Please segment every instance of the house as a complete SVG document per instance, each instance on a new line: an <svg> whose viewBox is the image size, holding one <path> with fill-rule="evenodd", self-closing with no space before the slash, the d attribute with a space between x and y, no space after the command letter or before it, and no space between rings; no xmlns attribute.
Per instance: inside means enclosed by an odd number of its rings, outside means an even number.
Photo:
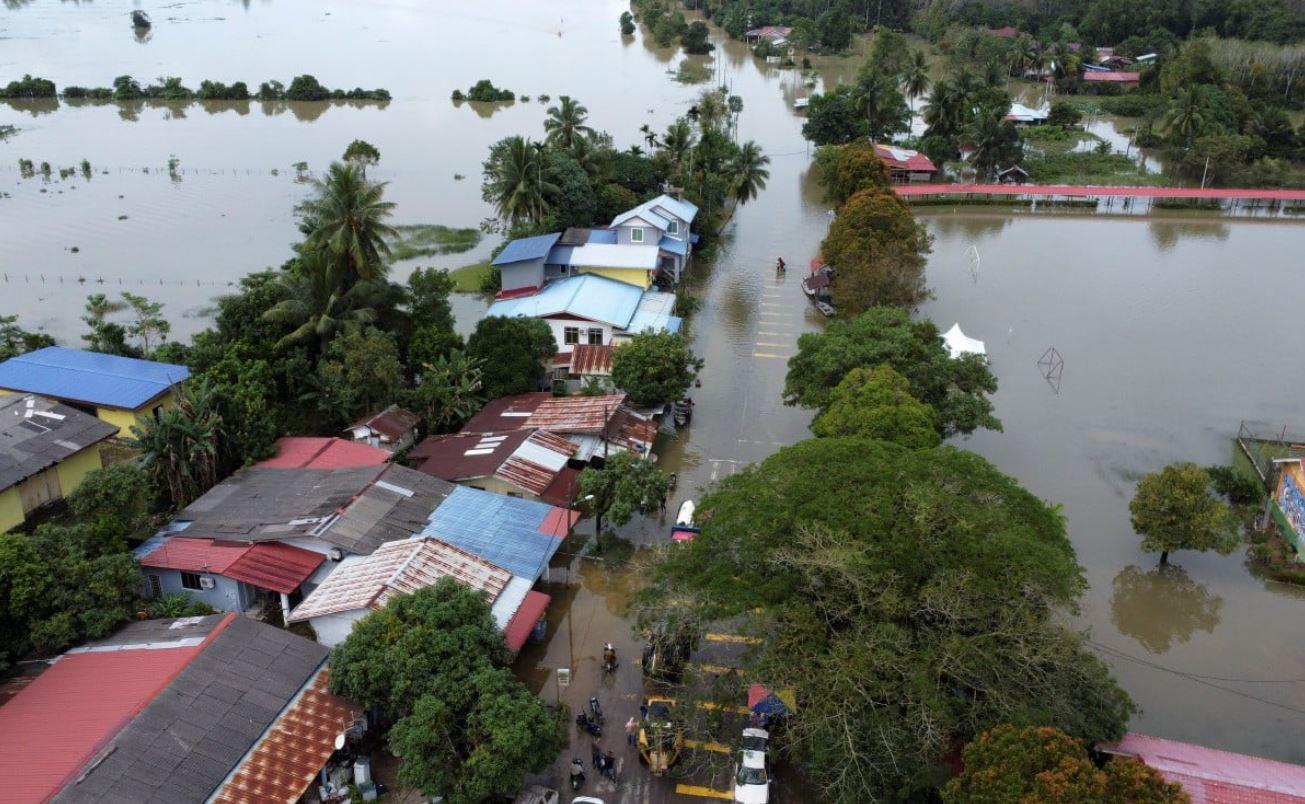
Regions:
<svg viewBox="0 0 1305 804"><path fill-rule="evenodd" d="M496 300L488 309L487 316L540 318L549 324L559 348L558 356L568 355L577 344L600 346L623 342L642 332L679 332L683 319L673 315L675 300L674 294L651 291L601 275L587 274L549 281L538 293Z"/></svg>
<svg viewBox="0 0 1305 804"><path fill-rule="evenodd" d="M356 622L371 612L382 608L395 596L416 592L448 577L484 593L496 623L511 638L507 645L511 654L519 651L547 605L550 596L531 590L534 578L522 578L434 537L422 536L385 543L370 555L351 557L289 615L286 622L309 622L322 645L332 647L344 641ZM512 622L519 614L527 618L530 629L512 628Z"/></svg>
<svg viewBox="0 0 1305 804"><path fill-rule="evenodd" d="M46 802L201 802L297 801L324 770L334 776L338 737L361 735L360 708L327 692L329 649L287 631L232 614L130 623L108 638L83 645L58 657L0 708L0 771L5 777L4 799L15 804Z"/></svg>
<svg viewBox="0 0 1305 804"><path fill-rule="evenodd" d="M1127 88L1136 88L1140 82L1140 73L1110 70L1103 71L1085 71L1082 77L1085 82L1091 83L1112 84Z"/></svg>
<svg viewBox="0 0 1305 804"><path fill-rule="evenodd" d="M454 434L430 436L413 449L411 457L420 461L418 471L459 485L564 507L572 507L579 470L570 464L579 447L563 437L540 429L517 429L499 432Z"/></svg>
<svg viewBox="0 0 1305 804"><path fill-rule="evenodd" d="M146 597L156 598L169 594L182 593L204 602L219 611L243 612L256 609L266 597L278 601L284 618L303 595L302 588L326 560L325 554L277 542L255 543L179 535L163 532L142 543L133 553L141 567L147 584Z"/></svg>
<svg viewBox="0 0 1305 804"><path fill-rule="evenodd" d="M415 444L417 425L420 419L416 414L401 408L395 403L381 411L364 417L353 423L346 431L353 441L384 449L392 453L400 452Z"/></svg>
<svg viewBox="0 0 1305 804"><path fill-rule="evenodd" d="M32 512L43 506L63 499L77 488L89 472L102 466L101 444L118 433L118 427L65 405L31 394L0 396L0 532L6 532L22 524Z"/></svg>
<svg viewBox="0 0 1305 804"><path fill-rule="evenodd" d="M333 437L282 437L276 441L277 451L275 455L254 465L266 468L328 469L335 468L356 468L383 465L395 457L387 450L361 443Z"/></svg>
<svg viewBox="0 0 1305 804"><path fill-rule="evenodd" d="M745 40L750 44L755 44L764 40L773 46L781 46L787 43L788 39L792 32L792 28L787 26L765 26L745 31Z"/></svg>
<svg viewBox="0 0 1305 804"><path fill-rule="evenodd" d="M888 166L891 180L896 183L917 182L926 182L932 180L937 169L927 156L917 151L890 145L874 143L873 147L877 156Z"/></svg>
<svg viewBox="0 0 1305 804"><path fill-rule="evenodd" d="M1023 184L1028 182L1030 178L1029 173L1019 165L1013 165L1009 167L997 170L995 175L999 184Z"/></svg>
<svg viewBox="0 0 1305 804"><path fill-rule="evenodd" d="M1128 732L1119 743L1098 745L1098 749L1107 755L1137 759L1156 770L1168 781L1179 784L1193 801L1205 804L1286 804L1290 802L1305 802L1305 767L1291 764Z"/></svg>
<svg viewBox="0 0 1305 804"><path fill-rule="evenodd" d="M698 238L690 230L698 209L692 203L663 194L617 216L607 228L571 228L566 231L513 240L491 262L499 269L502 289L497 298L508 299L539 293L551 281L587 274L603 276L647 290L654 285L669 287L679 283L691 259L692 249Z"/></svg>
<svg viewBox="0 0 1305 804"><path fill-rule="evenodd" d="M595 387L609 393L615 388L611 378L613 355L616 347L610 344L604 345L577 344L568 355L560 355L554 358L554 379L559 379L565 369L568 391L575 393L587 388Z"/></svg>
<svg viewBox="0 0 1305 804"><path fill-rule="evenodd" d="M189 378L189 369L184 366L52 346L14 357L0 364L0 393L32 393L47 397L96 416L117 427L123 436L129 435L131 427L143 419L175 404L175 387Z"/></svg>
<svg viewBox="0 0 1305 804"><path fill-rule="evenodd" d="M1049 107L1034 109L1018 102L1012 102L1009 110L1003 119L1020 124L1029 125L1039 125L1044 123L1048 120L1050 112Z"/></svg>
<svg viewBox="0 0 1305 804"><path fill-rule="evenodd" d="M524 429L539 429L564 437L578 448L573 459L584 462L602 458L610 451L624 450L645 458L650 452L657 433L657 423L651 416L639 412L630 406L628 396L622 393L594 396L556 397L549 393L543 392L502 398L487 403L481 411L464 425L462 433L495 433Z"/></svg>

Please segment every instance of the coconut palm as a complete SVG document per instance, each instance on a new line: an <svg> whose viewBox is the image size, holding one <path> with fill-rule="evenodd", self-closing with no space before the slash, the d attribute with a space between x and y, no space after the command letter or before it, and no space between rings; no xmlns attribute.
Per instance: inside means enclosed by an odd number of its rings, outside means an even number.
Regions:
<svg viewBox="0 0 1305 804"><path fill-rule="evenodd" d="M483 192L484 199L494 204L499 217L505 222L515 224L524 220L538 222L549 212L547 197L557 192L557 187L543 178L543 152L536 144L520 136L512 136L495 145L485 166L486 176Z"/></svg>
<svg viewBox="0 0 1305 804"><path fill-rule="evenodd" d="M685 119L679 118L669 126L662 140L663 149L670 155L677 166L683 163L686 156L695 143L695 136L692 128Z"/></svg>
<svg viewBox="0 0 1305 804"><path fill-rule="evenodd" d="M932 87L923 112L923 119L927 127L925 136L937 136L948 137L956 133L963 123L964 100L953 84L945 79L941 79Z"/></svg>
<svg viewBox="0 0 1305 804"><path fill-rule="evenodd" d="M911 57L907 60L902 77L902 89L911 101L911 121L914 122L915 114L915 107L917 99L928 91L930 83L928 63L923 51L917 49L912 52Z"/></svg>
<svg viewBox="0 0 1305 804"><path fill-rule="evenodd" d="M297 269L286 274L281 280L287 297L262 314L265 321L293 326L293 330L277 341L277 348L303 343L316 343L319 353L323 353L333 337L347 328L373 323L379 316L390 284L377 279L349 283L343 280L339 272L317 252L309 252L303 256Z"/></svg>
<svg viewBox="0 0 1305 804"><path fill-rule="evenodd" d="M324 179L314 180L316 195L301 206L311 231L305 241L305 250L322 253L346 282L383 277L387 269L383 258L389 258L390 250L385 238L395 238L399 234L385 222L392 214L394 203L383 201L385 183L368 183L356 164L335 162L331 165Z"/></svg>
<svg viewBox="0 0 1305 804"><path fill-rule="evenodd" d="M1004 120L1004 113L994 109L985 109L978 114L970 125L966 127L965 132L967 138L974 148L971 162L981 177L987 178L1002 165L1015 164L1023 156L1019 135L1011 122Z"/></svg>
<svg viewBox="0 0 1305 804"><path fill-rule="evenodd" d="M1183 138L1186 147L1190 148L1194 137L1199 134L1204 125L1204 115L1201 108L1201 95L1197 85L1193 84L1177 98L1166 111L1161 121L1162 130Z"/></svg>
<svg viewBox="0 0 1305 804"><path fill-rule="evenodd" d="M740 204L745 203L757 197L759 191L765 188L770 173L766 167L771 161L753 141L747 141L740 146L727 165L727 173L730 183L730 194Z"/></svg>
<svg viewBox="0 0 1305 804"><path fill-rule="evenodd" d="M544 122L547 143L570 149L577 139L591 133L593 129L585 124L588 112L587 108L569 96L564 95L559 97L559 105L551 107L547 110L547 116Z"/></svg>
<svg viewBox="0 0 1305 804"><path fill-rule="evenodd" d="M880 140L907 129L910 113L901 94L891 78L884 73L870 70L863 70L859 76L855 90L855 98L858 109L868 121L868 132L872 140Z"/></svg>

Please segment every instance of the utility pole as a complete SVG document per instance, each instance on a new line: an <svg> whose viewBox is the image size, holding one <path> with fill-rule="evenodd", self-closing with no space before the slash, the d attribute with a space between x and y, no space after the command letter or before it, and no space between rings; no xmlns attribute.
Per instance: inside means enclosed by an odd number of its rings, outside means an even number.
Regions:
<svg viewBox="0 0 1305 804"><path fill-rule="evenodd" d="M1200 188L1204 189L1206 183L1210 158L1207 154L1205 161L1201 183Z"/></svg>

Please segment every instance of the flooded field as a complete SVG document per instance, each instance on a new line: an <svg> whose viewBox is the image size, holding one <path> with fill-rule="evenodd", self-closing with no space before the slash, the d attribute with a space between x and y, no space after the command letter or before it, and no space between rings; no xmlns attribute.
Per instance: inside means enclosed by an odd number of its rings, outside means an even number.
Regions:
<svg viewBox="0 0 1305 804"><path fill-rule="evenodd" d="M480 165L491 142L514 133L540 136L545 107L535 96L572 94L589 107L591 126L611 132L619 146L642 145L641 124L662 131L701 92L668 76L684 56L617 33L622 2L481 2L472 7L416 3L194 2L159 8L149 41L136 41L128 22L131 3L14 3L0 11L0 79L31 72L65 84L106 85L117 75L257 82L310 72L328 86L386 87L395 99L384 105L147 104L140 106L0 103L0 123L21 129L0 145L0 310L75 344L84 295L121 286L166 302L177 337L199 330L214 296L247 272L285 260L297 235L293 207L306 193L293 163L321 171L355 137L377 145L383 160L370 174L388 183L398 222L475 226L491 212L480 198ZM1305 228L1297 224L1173 217L1138 219L928 212L921 215L937 239L928 274L938 297L921 311L945 329L955 322L986 343L1001 386L995 402L1006 432L980 433L965 443L1049 501L1061 503L1091 586L1074 621L1087 629L1143 711L1133 725L1143 732L1283 759L1305 761L1304 593L1256 579L1235 556L1176 554L1177 571L1161 576L1128 527L1127 503L1137 477L1170 461L1227 462L1240 418L1300 425L1294 391L1305 364L1284 335L1305 292ZM796 75L759 64L742 45L719 40L717 71L745 103L739 136L757 141L771 157L769 187L730 222L714 265L696 265L689 288L705 302L689 328L706 366L692 427L663 439L660 458L681 480L668 512L700 488L807 435L808 412L782 406L779 395L798 334L824 326L797 287L804 267L817 250L831 214L814 179L791 99L808 91ZM550 641L525 653L521 666L536 688L575 707L600 690L611 722L625 723L640 693L633 666L610 688L601 687L597 666L600 643L612 639L626 658L638 655L624 609L631 577L589 560L570 559L553 574ZM496 107L455 106L448 97L484 77L533 100ZM621 801L660 800L674 786L645 784L641 770L627 768ZM1053 345L1066 361L1059 392L1044 380L1036 362ZM645 545L664 540L666 521L632 522L625 535ZM496 243L491 236L467 254L416 261L451 267L483 259ZM456 305L460 327L468 330L485 307L478 297L461 296ZM849 58L817 65L823 81L847 80L858 64ZM19 157L56 166L53 180L19 176ZM90 161L93 176L58 180L57 168L75 166ZM575 669L571 687L554 688L557 667ZM770 269L779 255L794 269L785 278Z"/></svg>

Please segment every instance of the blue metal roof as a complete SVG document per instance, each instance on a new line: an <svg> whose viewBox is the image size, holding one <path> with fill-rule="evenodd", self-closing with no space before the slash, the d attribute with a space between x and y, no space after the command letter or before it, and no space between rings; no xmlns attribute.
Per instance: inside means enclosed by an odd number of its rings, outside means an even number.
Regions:
<svg viewBox="0 0 1305 804"><path fill-rule="evenodd" d="M616 244L618 241L618 232L614 229L593 229L590 233L587 243L594 244Z"/></svg>
<svg viewBox="0 0 1305 804"><path fill-rule="evenodd" d="M34 393L54 398L102 406L133 410L146 404L189 376L189 369L183 366L59 347L47 347L0 362L0 388Z"/></svg>
<svg viewBox="0 0 1305 804"><path fill-rule="evenodd" d="M638 309L643 297L643 290L636 286L596 274L582 274L551 281L539 292L530 296L495 301L488 310L486 316L519 317L535 318L566 313L573 316L626 329Z"/></svg>
<svg viewBox="0 0 1305 804"><path fill-rule="evenodd" d="M434 512L420 535L436 537L532 582L537 579L566 536L565 530L556 534L540 532L554 506L460 486L455 488Z"/></svg>
<svg viewBox="0 0 1305 804"><path fill-rule="evenodd" d="M677 239L668 235L664 235L658 244L660 249L675 254L683 256L687 254L688 249L688 245L687 241Z"/></svg>
<svg viewBox="0 0 1305 804"><path fill-rule="evenodd" d="M500 254L492 261L492 265L501 265L528 260L539 259L547 256L549 251L561 236L560 232L525 238L520 238L509 242Z"/></svg>

